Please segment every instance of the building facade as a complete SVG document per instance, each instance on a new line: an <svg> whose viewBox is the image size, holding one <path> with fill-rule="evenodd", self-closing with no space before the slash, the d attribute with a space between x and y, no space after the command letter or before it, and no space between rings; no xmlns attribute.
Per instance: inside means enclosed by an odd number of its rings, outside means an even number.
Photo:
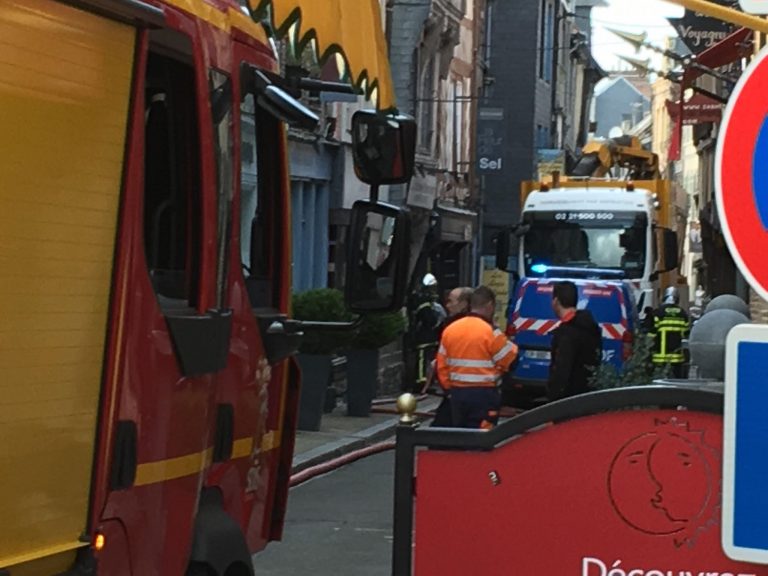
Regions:
<svg viewBox="0 0 768 576"><path fill-rule="evenodd" d="M482 201L482 254L488 258L495 252L493 237L504 228L517 222L520 214L520 182L538 177L540 159L556 157L564 170L572 164L586 138L589 125L588 107L595 84L602 73L592 57L590 47L590 11L600 3L593 0L520 0L515 2L488 0L486 41L482 51L482 63L485 76L480 100L478 132L478 172Z"/></svg>
<svg viewBox="0 0 768 576"><path fill-rule="evenodd" d="M442 290L473 283L475 274L472 265L477 230L476 197L473 167L478 81L476 59L485 11L485 0L388 0L386 17L391 67L400 112L415 116L418 126L415 175L409 187L392 187L389 200L412 208L415 224L415 237L426 241L413 247L414 252L421 254L413 273L414 283L426 272L434 273Z"/></svg>
<svg viewBox="0 0 768 576"><path fill-rule="evenodd" d="M651 98L650 87L646 80L644 83L649 89L644 91L637 81L639 77L634 73L630 75L620 72L611 74L610 78L605 79L595 88L593 119L595 123L595 136L602 138L608 138L614 129L618 129L626 133L634 126L640 123L651 112Z"/></svg>

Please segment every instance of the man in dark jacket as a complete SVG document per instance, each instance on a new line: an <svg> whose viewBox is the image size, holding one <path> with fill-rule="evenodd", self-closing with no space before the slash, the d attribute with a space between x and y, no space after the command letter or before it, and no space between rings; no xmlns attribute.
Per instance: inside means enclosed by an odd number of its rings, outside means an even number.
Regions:
<svg viewBox="0 0 768 576"><path fill-rule="evenodd" d="M577 300L577 290L575 284L569 281L562 281L554 285L552 306L561 323L553 332L550 369L548 384L548 394L550 401L583 393L588 391L588 380L600 364L602 343L601 330L588 310L576 310Z"/></svg>

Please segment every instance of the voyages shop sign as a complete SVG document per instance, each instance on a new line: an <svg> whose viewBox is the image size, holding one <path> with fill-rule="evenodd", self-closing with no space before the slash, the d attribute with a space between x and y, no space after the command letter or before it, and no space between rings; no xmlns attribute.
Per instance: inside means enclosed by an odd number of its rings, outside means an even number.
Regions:
<svg viewBox="0 0 768 576"><path fill-rule="evenodd" d="M705 16L690 10L686 10L682 18L667 18L684 43L693 54L698 54L726 38L733 30L732 25L717 19ZM737 7L737 1L721 1L716 3L730 7Z"/></svg>

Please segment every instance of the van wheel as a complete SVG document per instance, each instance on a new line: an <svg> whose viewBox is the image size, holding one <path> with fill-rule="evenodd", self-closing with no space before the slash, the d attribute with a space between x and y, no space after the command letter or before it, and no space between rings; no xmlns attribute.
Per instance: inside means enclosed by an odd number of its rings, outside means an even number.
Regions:
<svg viewBox="0 0 768 576"><path fill-rule="evenodd" d="M217 576L216 572L207 565L208 564L194 562L189 565L185 574L185 576Z"/></svg>

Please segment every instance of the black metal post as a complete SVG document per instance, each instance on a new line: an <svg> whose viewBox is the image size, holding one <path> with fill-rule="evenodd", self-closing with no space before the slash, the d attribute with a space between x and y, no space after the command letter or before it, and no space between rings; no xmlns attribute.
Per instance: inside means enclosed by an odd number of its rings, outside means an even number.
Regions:
<svg viewBox="0 0 768 576"><path fill-rule="evenodd" d="M415 430L411 424L402 424L397 428L395 455L395 491L394 498L392 576L410 576L412 571L413 502L414 494L414 458L415 460L413 437Z"/></svg>

